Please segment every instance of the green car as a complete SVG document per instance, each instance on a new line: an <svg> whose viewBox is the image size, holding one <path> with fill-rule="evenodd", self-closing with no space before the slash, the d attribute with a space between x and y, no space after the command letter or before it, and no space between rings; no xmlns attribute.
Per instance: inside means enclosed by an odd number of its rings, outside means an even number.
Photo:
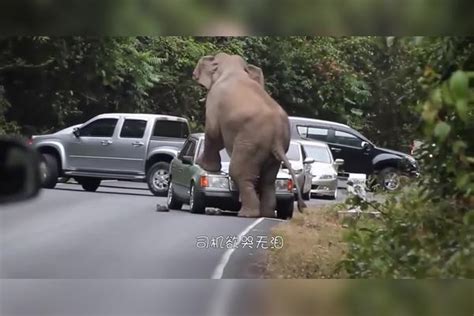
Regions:
<svg viewBox="0 0 474 316"><path fill-rule="evenodd" d="M238 189L234 181L229 178L228 171L230 159L225 150L220 151L222 168L221 172L215 173L211 173L204 170L194 162L204 149L204 133L190 135L178 156L171 162L167 204L169 209L181 209L183 204L189 204L191 213L204 213L207 206L233 212L237 212L240 208L239 194ZM277 207L276 214L278 218L285 219L291 218L293 213L294 205L293 182L290 175L285 172L280 172L277 176L275 185L276 189L277 203Z"/></svg>

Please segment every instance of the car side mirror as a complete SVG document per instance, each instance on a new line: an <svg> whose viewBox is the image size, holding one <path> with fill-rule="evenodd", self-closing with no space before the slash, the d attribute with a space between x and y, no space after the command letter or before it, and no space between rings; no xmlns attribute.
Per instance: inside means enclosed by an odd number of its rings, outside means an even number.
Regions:
<svg viewBox="0 0 474 316"><path fill-rule="evenodd" d="M39 155L36 151L19 140L7 138L0 138L0 204L7 203L17 202L29 199L35 197L38 193L41 187L40 166L40 160Z"/></svg>
<svg viewBox="0 0 474 316"><path fill-rule="evenodd" d="M307 157L304 161L303 163L306 164L313 164L315 161L316 160L310 157Z"/></svg>
<svg viewBox="0 0 474 316"><path fill-rule="evenodd" d="M193 162L193 158L190 156L183 156L181 159L183 163L191 165Z"/></svg>
<svg viewBox="0 0 474 316"><path fill-rule="evenodd" d="M363 149L368 150L372 149L372 145L370 143L363 141L362 140L361 146Z"/></svg>
<svg viewBox="0 0 474 316"><path fill-rule="evenodd" d="M344 165L344 159L337 159L334 161L334 165L336 166L340 166Z"/></svg>
<svg viewBox="0 0 474 316"><path fill-rule="evenodd" d="M78 138L80 137L80 129L78 128L74 128L73 131L74 136Z"/></svg>

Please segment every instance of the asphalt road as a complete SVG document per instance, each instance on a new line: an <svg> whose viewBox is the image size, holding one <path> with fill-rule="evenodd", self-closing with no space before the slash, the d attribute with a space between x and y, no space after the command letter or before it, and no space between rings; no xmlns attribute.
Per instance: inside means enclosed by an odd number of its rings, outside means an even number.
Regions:
<svg viewBox="0 0 474 316"><path fill-rule="evenodd" d="M270 228L281 221L272 219L249 219L239 218L234 215L195 215L185 211L155 212L156 203L165 204L165 198L153 197L143 183L116 182L104 182L96 193L85 192L76 184L59 184L55 190L45 190L34 200L1 207L0 216L0 315L86 315L105 314L144 315L153 314L157 306L171 309L168 314L199 314L200 308L205 315L214 301L207 298L222 294L222 283L202 287L202 279L241 279L261 277L263 248L280 247L270 240ZM243 235L245 240L233 250L225 247L225 239ZM332 203L327 200L311 200L310 205ZM211 246L212 238L218 238L218 246ZM128 314L126 306L139 308ZM141 299L131 299L132 293L140 294ZM172 297L186 297L186 301L168 298ZM95 299L96 303L82 304ZM200 242L207 239L207 246Z"/></svg>

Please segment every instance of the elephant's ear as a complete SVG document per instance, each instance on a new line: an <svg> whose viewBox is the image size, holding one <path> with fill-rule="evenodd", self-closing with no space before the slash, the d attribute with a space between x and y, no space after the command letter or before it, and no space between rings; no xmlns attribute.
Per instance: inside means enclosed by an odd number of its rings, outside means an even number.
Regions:
<svg viewBox="0 0 474 316"><path fill-rule="evenodd" d="M217 66L214 62L216 58L213 56L203 56L199 61L194 70L193 75L193 79L197 81L209 90L212 84L212 79L213 73L217 70Z"/></svg>
<svg viewBox="0 0 474 316"><path fill-rule="evenodd" d="M264 76L262 71L259 67L252 65L248 64L246 70L250 77L251 78L261 84L262 88L264 85Z"/></svg>

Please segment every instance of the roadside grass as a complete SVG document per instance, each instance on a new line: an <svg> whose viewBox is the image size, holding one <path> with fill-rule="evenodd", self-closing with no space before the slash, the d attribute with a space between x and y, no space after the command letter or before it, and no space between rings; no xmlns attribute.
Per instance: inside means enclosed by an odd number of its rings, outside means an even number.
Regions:
<svg viewBox="0 0 474 316"><path fill-rule="evenodd" d="M266 278L279 279L315 279L344 278L348 276L342 271L337 271L337 265L344 257L346 249L346 244L343 240L344 229L343 224L337 212L345 209L344 204L337 204L333 205L309 209L303 214L295 213L294 218L290 221L281 224L275 227L272 232L273 236L282 236L284 244L281 249L273 249L269 252L266 273Z"/></svg>

